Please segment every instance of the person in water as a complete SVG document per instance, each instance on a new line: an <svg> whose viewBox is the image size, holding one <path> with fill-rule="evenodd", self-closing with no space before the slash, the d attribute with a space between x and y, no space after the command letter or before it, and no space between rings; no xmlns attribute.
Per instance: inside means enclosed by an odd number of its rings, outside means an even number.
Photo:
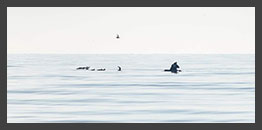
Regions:
<svg viewBox="0 0 262 130"><path fill-rule="evenodd" d="M171 72L176 73L178 72L178 68L180 68L177 64L177 62L176 62L172 64L170 70Z"/></svg>
<svg viewBox="0 0 262 130"><path fill-rule="evenodd" d="M179 72L182 71L177 69L180 68L177 63L176 61L175 63L173 63L170 68L170 69L167 70L167 69L163 71L171 71L173 73L177 73L179 70Z"/></svg>

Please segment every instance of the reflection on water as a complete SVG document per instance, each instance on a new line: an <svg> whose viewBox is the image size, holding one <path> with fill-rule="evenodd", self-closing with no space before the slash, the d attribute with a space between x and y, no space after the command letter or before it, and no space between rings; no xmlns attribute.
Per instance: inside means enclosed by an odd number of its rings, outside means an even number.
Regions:
<svg viewBox="0 0 262 130"><path fill-rule="evenodd" d="M107 122L167 122L182 123L231 122L255 122L255 55L144 55L78 55L74 54L70 55L12 54L8 54L7 76L8 80L8 109L7 113L8 119L8 123L18 122L63 123L69 123L76 122L80 123ZM175 60L184 72L177 74L162 71L168 69ZM94 68L107 68L105 72L90 71L84 70L75 70L79 66L90 66ZM123 71L119 72L117 66L120 65Z"/></svg>

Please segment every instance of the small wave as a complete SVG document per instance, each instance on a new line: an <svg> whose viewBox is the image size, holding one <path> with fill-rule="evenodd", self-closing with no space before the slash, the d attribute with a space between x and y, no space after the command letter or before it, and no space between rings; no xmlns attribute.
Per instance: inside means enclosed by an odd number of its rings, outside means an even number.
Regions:
<svg viewBox="0 0 262 130"><path fill-rule="evenodd" d="M7 68L10 67L10 68L13 67L22 67L20 66L8 65L7 64Z"/></svg>
<svg viewBox="0 0 262 130"><path fill-rule="evenodd" d="M70 87L92 87L90 88L97 87L174 87L179 88L177 87L184 88L190 89L188 88L197 89L252 89L252 90L256 88L252 87L233 87L231 86L235 84L251 84L249 83L241 83L243 82L237 83L182 83L177 82L168 84L148 83L111 83L92 83L74 84L50 84L47 86L53 86ZM230 86L232 87L224 87L226 86ZM222 87L217 87L220 86Z"/></svg>

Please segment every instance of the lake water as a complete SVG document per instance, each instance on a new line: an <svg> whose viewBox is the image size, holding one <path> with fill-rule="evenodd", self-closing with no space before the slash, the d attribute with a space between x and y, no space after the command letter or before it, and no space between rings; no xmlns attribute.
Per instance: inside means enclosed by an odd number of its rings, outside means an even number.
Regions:
<svg viewBox="0 0 262 130"><path fill-rule="evenodd" d="M96 122L101 123L207 123L235 123L239 122L248 123L255 123L255 54L247 54L236 55L228 54L224 55L214 54L207 55L193 54L122 54L124 55L102 54L8 54L7 73L7 119L8 123L92 123ZM183 72L176 74L168 72L163 72L164 69L169 69L171 65L176 60ZM82 70L75 70L80 66L91 66L91 68L106 68L107 70L103 72ZM122 72L117 71L117 65L122 66Z"/></svg>

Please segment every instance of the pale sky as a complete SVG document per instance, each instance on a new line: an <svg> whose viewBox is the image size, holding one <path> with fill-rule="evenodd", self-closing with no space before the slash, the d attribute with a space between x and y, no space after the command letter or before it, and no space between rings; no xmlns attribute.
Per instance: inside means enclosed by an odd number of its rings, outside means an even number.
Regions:
<svg viewBox="0 0 262 130"><path fill-rule="evenodd" d="M255 54L255 7L8 7L7 14L7 33L8 37L7 48L8 53L101 53L250 53ZM116 34L120 34L120 39L116 39Z"/></svg>

